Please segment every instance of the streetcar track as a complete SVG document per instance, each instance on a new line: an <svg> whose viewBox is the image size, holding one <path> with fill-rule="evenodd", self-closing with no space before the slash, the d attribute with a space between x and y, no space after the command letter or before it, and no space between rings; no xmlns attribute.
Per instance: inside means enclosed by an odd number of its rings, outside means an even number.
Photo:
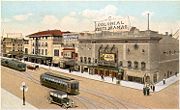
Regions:
<svg viewBox="0 0 180 110"><path fill-rule="evenodd" d="M77 96L73 96L77 98L78 98L78 99L83 101L84 102L85 101L86 103L87 101L86 106L88 106L88 109L92 109L98 108L99 109L99 107L97 106L100 106L95 103L96 102L91 102L93 101L86 98L88 97ZM94 107L95 107L96 108L94 108Z"/></svg>
<svg viewBox="0 0 180 110"><path fill-rule="evenodd" d="M93 90L86 89L84 88L81 91L84 91L90 93L90 94L94 94L94 95L104 98L104 99L108 100L109 102L116 106L118 109L121 109L119 108L119 104L121 104L124 108L128 109L128 107L127 106L115 98L108 95L102 93L98 93L98 91L93 91ZM92 91L91 93L90 91ZM110 102L109 100L111 100ZM119 102L117 103L117 102ZM118 103L120 103L118 104ZM116 103L116 104L115 104Z"/></svg>

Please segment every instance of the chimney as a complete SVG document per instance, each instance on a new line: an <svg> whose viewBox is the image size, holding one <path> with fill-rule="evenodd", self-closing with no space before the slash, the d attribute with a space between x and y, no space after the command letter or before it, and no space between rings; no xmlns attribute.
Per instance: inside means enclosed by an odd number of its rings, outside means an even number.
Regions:
<svg viewBox="0 0 180 110"><path fill-rule="evenodd" d="M166 33L164 34L168 36L168 32L164 32Z"/></svg>

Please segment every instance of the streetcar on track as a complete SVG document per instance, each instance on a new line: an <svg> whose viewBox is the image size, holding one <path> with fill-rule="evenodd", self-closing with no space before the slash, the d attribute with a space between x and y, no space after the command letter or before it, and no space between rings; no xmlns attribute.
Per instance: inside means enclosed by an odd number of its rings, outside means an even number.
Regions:
<svg viewBox="0 0 180 110"><path fill-rule="evenodd" d="M53 73L47 72L43 74L42 73L40 77L40 81L41 85L43 85L47 87L53 88L57 90L59 90L65 92L69 94L73 94L75 95L79 94L79 81L76 80L72 78L60 75L59 75Z"/></svg>
<svg viewBox="0 0 180 110"><path fill-rule="evenodd" d="M13 59L9 59L1 58L1 65L7 67L17 70L22 71L26 71L26 64L19 61Z"/></svg>

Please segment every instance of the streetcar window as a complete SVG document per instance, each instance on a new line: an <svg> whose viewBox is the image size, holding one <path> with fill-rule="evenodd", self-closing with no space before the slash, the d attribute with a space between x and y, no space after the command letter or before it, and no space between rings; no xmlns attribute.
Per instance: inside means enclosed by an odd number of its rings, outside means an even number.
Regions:
<svg viewBox="0 0 180 110"><path fill-rule="evenodd" d="M71 83L71 88L74 89L78 89L78 83L73 83L72 85Z"/></svg>

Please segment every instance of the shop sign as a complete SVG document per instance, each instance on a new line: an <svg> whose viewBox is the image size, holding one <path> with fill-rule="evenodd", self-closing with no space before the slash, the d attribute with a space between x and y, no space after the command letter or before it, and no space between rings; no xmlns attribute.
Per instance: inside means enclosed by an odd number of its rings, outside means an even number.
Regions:
<svg viewBox="0 0 180 110"><path fill-rule="evenodd" d="M117 31L129 31L130 29L130 24L129 17L119 18L112 18L110 17L107 19L99 21L95 21L95 31L114 31L112 32Z"/></svg>
<svg viewBox="0 0 180 110"><path fill-rule="evenodd" d="M101 54L101 60L110 61L114 61L115 59L115 55L113 54Z"/></svg>

